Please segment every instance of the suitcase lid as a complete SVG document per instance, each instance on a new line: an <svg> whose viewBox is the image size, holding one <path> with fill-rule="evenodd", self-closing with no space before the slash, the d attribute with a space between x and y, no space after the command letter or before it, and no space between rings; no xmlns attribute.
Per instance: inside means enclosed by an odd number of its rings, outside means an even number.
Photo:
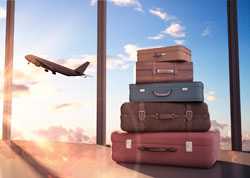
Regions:
<svg viewBox="0 0 250 178"><path fill-rule="evenodd" d="M142 88L149 86L154 87L163 87L161 88L170 87L176 88L189 87L199 87L204 88L204 86L202 82L197 81L193 82L178 82L164 83L160 83L144 84L129 84L130 89L131 87Z"/></svg>
<svg viewBox="0 0 250 178"><path fill-rule="evenodd" d="M165 47L153 48L149 48L139 49L137 52L139 53L137 54L142 53L150 53L160 51L170 52L171 51L181 51L179 50L186 52L184 53L189 53L187 54L191 55L191 50L186 47L182 45L176 45L174 46Z"/></svg>
<svg viewBox="0 0 250 178"><path fill-rule="evenodd" d="M210 146L215 144L213 143L218 143L219 137L219 132L215 131L210 131L206 132L169 132L149 133L133 133L117 132L113 132L111 136L111 138L112 142L119 143L126 143L127 140L131 140L135 144L146 144L167 145L185 145L187 141L188 142L192 142L192 145L197 146Z"/></svg>

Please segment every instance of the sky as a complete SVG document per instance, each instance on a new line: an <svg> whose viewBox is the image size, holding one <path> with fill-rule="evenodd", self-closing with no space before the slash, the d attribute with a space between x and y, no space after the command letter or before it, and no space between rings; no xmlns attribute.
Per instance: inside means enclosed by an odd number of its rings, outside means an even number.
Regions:
<svg viewBox="0 0 250 178"><path fill-rule="evenodd" d="M95 0L57 0L53 1L47 0L16 0L15 34L14 77L14 94L12 124L13 137L31 139L38 136L48 136L52 138L58 138L63 141L74 140L79 137L86 141L94 142L96 123L96 35L97 13ZM128 85L135 82L135 72L136 50L143 48L183 44L192 50L192 57L194 65L194 80L203 82L205 87L205 96L212 120L216 120L220 123L230 124L229 78L228 69L228 48L226 0L212 0L208 1L192 0L109 0L107 10L107 65L108 69L107 82L107 135L108 141L113 130L120 130L120 107L122 103L128 101L129 91ZM249 70L250 62L248 58L250 51L250 2L246 0L239 0L239 34L242 113L243 131L244 135L250 132L250 120L249 116L250 100L250 93ZM55 76L31 65L27 65L24 56L31 53L42 56L72 68L75 68L87 60L91 61L91 66L86 72L93 76L86 79L75 77L69 78L59 74ZM0 0L0 54L1 62L0 69L2 78L4 60L5 6L5 0Z"/></svg>

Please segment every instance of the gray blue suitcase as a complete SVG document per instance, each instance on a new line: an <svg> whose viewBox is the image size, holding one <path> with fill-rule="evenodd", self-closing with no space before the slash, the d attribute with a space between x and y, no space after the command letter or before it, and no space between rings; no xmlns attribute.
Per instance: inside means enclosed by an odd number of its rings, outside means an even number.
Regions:
<svg viewBox="0 0 250 178"><path fill-rule="evenodd" d="M201 82L186 82L184 83L164 83L142 84L130 84L130 101L133 102L202 102L204 101L203 88L203 83Z"/></svg>

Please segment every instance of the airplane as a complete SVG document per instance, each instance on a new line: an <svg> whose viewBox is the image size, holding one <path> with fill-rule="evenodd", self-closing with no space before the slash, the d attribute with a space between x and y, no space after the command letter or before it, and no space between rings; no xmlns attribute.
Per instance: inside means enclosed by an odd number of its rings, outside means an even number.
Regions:
<svg viewBox="0 0 250 178"><path fill-rule="evenodd" d="M25 57L28 62L28 64L31 63L38 67L42 67L46 70L44 71L47 72L51 71L54 76L57 72L58 73L68 76L82 76L87 77L87 76L84 72L90 63L88 61L81 65L75 69L71 69L55 63L44 59L34 55L28 54L30 55L26 55Z"/></svg>

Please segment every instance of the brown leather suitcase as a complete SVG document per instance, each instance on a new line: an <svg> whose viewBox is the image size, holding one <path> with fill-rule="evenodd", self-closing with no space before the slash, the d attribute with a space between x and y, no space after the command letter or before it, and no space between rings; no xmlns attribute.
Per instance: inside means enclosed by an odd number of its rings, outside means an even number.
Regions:
<svg viewBox="0 0 250 178"><path fill-rule="evenodd" d="M181 45L178 45L174 46L158 48L144 49L138 50L137 56L139 62L152 62L159 61L157 62L167 61L171 61L187 62L191 62L191 50Z"/></svg>
<svg viewBox="0 0 250 178"><path fill-rule="evenodd" d="M142 83L147 83L166 82L192 82L193 80L193 66L192 62L137 62L136 65L136 82L137 84Z"/></svg>
<svg viewBox="0 0 250 178"><path fill-rule="evenodd" d="M113 132L111 136L112 144L112 159L119 163L134 163L170 165L177 166L208 168L214 165L218 158L219 152L219 132L188 132L187 133L181 132L174 132L168 133L164 132L158 133L127 133ZM189 177L188 175L183 177Z"/></svg>
<svg viewBox="0 0 250 178"><path fill-rule="evenodd" d="M172 131L181 132L191 131L194 132L204 132L209 130L211 125L210 120L209 112L208 111L208 107L206 103L155 103L132 102L128 103L124 103L121 107L121 126L122 130L129 132L174 132Z"/></svg>

